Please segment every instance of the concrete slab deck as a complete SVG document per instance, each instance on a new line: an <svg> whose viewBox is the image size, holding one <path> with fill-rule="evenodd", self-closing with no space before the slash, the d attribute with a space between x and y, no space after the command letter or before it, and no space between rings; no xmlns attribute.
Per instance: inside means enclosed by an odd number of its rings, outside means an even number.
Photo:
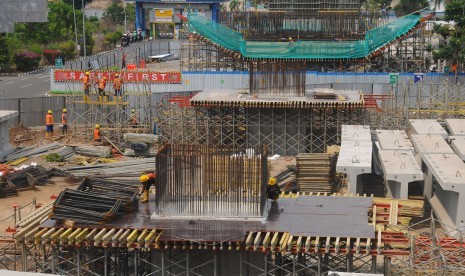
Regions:
<svg viewBox="0 0 465 276"><path fill-rule="evenodd" d="M411 134L411 140L415 148L415 152L419 152L418 153L423 160L424 154L452 154L453 152L452 148L449 145L444 139L443 136L438 135L422 134Z"/></svg>

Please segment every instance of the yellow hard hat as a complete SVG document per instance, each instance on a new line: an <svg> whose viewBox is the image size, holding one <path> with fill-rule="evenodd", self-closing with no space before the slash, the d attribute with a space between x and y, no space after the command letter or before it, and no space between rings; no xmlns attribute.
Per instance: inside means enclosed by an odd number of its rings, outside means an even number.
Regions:
<svg viewBox="0 0 465 276"><path fill-rule="evenodd" d="M101 127L99 126L101 125L97 124L96 123L95 128L99 129Z"/></svg>
<svg viewBox="0 0 465 276"><path fill-rule="evenodd" d="M48 114L52 114L54 112L52 110L48 110Z"/></svg>
<svg viewBox="0 0 465 276"><path fill-rule="evenodd" d="M64 110L63 108L63 112L66 113L67 111L66 107Z"/></svg>
<svg viewBox="0 0 465 276"><path fill-rule="evenodd" d="M147 182L149 178L147 174L145 174L140 177L140 182Z"/></svg>
<svg viewBox="0 0 465 276"><path fill-rule="evenodd" d="M270 178L269 181L269 185L275 185L276 183L276 179L274 178Z"/></svg>
<svg viewBox="0 0 465 276"><path fill-rule="evenodd" d="M133 109L132 108L131 113L135 113L135 110Z"/></svg>
<svg viewBox="0 0 465 276"><path fill-rule="evenodd" d="M115 77L119 77L119 74L115 74Z"/></svg>
<svg viewBox="0 0 465 276"><path fill-rule="evenodd" d="M85 72L86 76L87 75L91 74L89 72Z"/></svg>

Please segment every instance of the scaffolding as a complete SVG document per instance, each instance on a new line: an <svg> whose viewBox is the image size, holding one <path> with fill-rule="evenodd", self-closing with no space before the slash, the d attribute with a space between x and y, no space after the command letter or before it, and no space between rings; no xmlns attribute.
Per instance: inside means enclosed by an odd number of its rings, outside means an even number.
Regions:
<svg viewBox="0 0 465 276"><path fill-rule="evenodd" d="M95 125L99 124L105 136L112 140L120 142L124 133L128 132L143 133L150 133L153 129L153 113L151 85L147 80L140 83L128 83L124 85L124 89L123 96L117 97L107 89L104 96L98 96L96 85L91 85L89 98L85 100L82 92L76 91L74 86L67 84L65 94L67 96L66 103L66 107L68 111L68 122L69 130L73 132L73 138L82 139L89 141L93 139L93 130ZM131 116L136 116L138 122L135 126L131 124ZM113 82L108 82L107 87L111 86Z"/></svg>

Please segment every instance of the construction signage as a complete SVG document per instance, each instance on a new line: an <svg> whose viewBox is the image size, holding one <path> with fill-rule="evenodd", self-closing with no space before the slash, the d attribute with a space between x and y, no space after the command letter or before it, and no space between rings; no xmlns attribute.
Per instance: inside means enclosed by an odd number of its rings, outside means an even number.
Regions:
<svg viewBox="0 0 465 276"><path fill-rule="evenodd" d="M91 71L90 74L91 79L98 79L102 77L106 77L110 82L114 80L114 75L118 73L123 77L125 82L141 82L178 84L181 83L181 72L163 72L141 71L124 72L112 71ZM84 77L85 71L75 70L54 70L54 81L59 82L80 82Z"/></svg>

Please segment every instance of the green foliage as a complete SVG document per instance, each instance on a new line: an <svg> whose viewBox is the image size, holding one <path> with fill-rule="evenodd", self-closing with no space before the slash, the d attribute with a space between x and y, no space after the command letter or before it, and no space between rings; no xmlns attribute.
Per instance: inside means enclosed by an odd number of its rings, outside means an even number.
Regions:
<svg viewBox="0 0 465 276"><path fill-rule="evenodd" d="M49 162L58 162L62 161L62 157L59 154L55 153L50 153L45 156L46 161Z"/></svg>
<svg viewBox="0 0 465 276"><path fill-rule="evenodd" d="M88 18L89 22L93 23L98 22L99 22L99 20L97 16L91 16Z"/></svg>
<svg viewBox="0 0 465 276"><path fill-rule="evenodd" d="M72 8L73 4L73 1L74 1L75 9L80 10L81 10L82 6L82 1L78 0L78 1L75 0L61 0L65 3L71 6ZM86 5L88 3L92 2L92 0L84 0L84 5Z"/></svg>
<svg viewBox="0 0 465 276"><path fill-rule="evenodd" d="M445 15L444 19L447 21L454 21L457 25L458 26L462 28L465 28L465 0L451 0L446 4L445 9Z"/></svg>
<svg viewBox="0 0 465 276"><path fill-rule="evenodd" d="M434 32L440 35L445 39L451 35L453 31L450 27L450 25L434 24L433 27L433 32Z"/></svg>
<svg viewBox="0 0 465 276"><path fill-rule="evenodd" d="M53 49L45 49L42 53L42 54L45 59L49 64L53 64L55 63L55 59L60 56L60 51Z"/></svg>
<svg viewBox="0 0 465 276"><path fill-rule="evenodd" d="M37 53L29 52L25 52L23 53L15 54L14 60L15 59L16 68L21 71L30 71L38 68L39 63L41 58L41 56L36 54Z"/></svg>
<svg viewBox="0 0 465 276"><path fill-rule="evenodd" d="M69 40L59 44L59 48L61 53L61 57L65 59L66 60L70 60L75 58L77 54L77 46L75 42L71 40Z"/></svg>
<svg viewBox="0 0 465 276"><path fill-rule="evenodd" d="M35 53L39 55L41 54L43 50L41 45L37 43L30 43L27 47L28 50Z"/></svg>
<svg viewBox="0 0 465 276"><path fill-rule="evenodd" d="M389 8L392 2L392 0L363 0L362 3L366 10L373 10L384 9Z"/></svg>
<svg viewBox="0 0 465 276"><path fill-rule="evenodd" d="M122 33L120 32L110 32L112 33L108 33L104 36L104 40L110 42L111 44L115 44L120 41L121 37L122 37Z"/></svg>
<svg viewBox="0 0 465 276"><path fill-rule="evenodd" d="M127 4L126 9L126 18L127 22L133 22L135 21L136 13L135 8L135 4Z"/></svg>
<svg viewBox="0 0 465 276"><path fill-rule="evenodd" d="M397 16L404 16L408 14L410 14L419 10L425 8L429 5L427 0L400 0L398 4L394 8L395 11Z"/></svg>
<svg viewBox="0 0 465 276"><path fill-rule="evenodd" d="M124 24L125 15L124 8L122 5L118 4L118 2L117 1L113 1L104 14L103 18L110 21L115 24Z"/></svg>
<svg viewBox="0 0 465 276"><path fill-rule="evenodd" d="M8 48L8 43L6 35L0 35L0 71L6 71L10 69L11 63L11 59L12 55L9 46Z"/></svg>

